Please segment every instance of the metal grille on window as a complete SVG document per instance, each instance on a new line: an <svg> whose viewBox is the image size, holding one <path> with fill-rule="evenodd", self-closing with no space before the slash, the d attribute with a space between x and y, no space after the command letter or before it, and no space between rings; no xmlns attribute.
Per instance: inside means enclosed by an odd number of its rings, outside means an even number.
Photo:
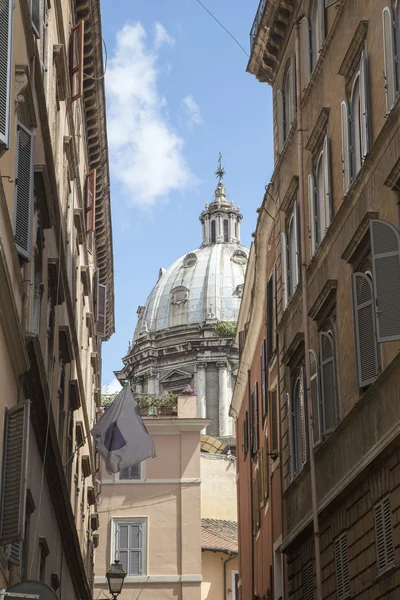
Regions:
<svg viewBox="0 0 400 600"><path fill-rule="evenodd" d="M334 555L335 563L336 585L336 596L337 600L343 600L349 597L350 593L349 563L348 558L347 532L345 532L334 541Z"/></svg>
<svg viewBox="0 0 400 600"><path fill-rule="evenodd" d="M376 548L377 568L378 574L379 574L391 568L394 564L394 560L395 556L394 552L393 535L390 500L389 495L376 505L374 507L375 537Z"/></svg>

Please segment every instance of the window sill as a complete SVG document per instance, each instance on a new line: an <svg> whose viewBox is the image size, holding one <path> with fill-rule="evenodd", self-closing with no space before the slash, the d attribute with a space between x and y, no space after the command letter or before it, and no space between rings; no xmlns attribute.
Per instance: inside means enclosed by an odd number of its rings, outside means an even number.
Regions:
<svg viewBox="0 0 400 600"><path fill-rule="evenodd" d="M398 567L397 567L396 563L393 563L393 564L380 572L377 573L374 578L374 582L376 582L380 581L386 577L391 575L397 572Z"/></svg>

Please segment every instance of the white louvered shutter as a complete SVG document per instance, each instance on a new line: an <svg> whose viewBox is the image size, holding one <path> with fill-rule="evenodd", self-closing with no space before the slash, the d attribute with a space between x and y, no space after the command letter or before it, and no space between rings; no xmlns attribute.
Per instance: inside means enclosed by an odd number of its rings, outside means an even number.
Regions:
<svg viewBox="0 0 400 600"><path fill-rule="evenodd" d="M301 368L300 375L299 395L300 421L300 437L301 461L301 465L304 466L307 460L307 432L307 419L306 400L304 390L304 372Z"/></svg>
<svg viewBox="0 0 400 600"><path fill-rule="evenodd" d="M293 54L291 58L290 71L290 105L289 109L290 119L290 123L287 128L287 133L288 133L296 115L296 70L295 57Z"/></svg>
<svg viewBox="0 0 400 600"><path fill-rule="evenodd" d="M13 0L0 0L0 154L9 147L10 104L11 96L11 77L12 55L12 39L13 17L13 8L14 4Z"/></svg>
<svg viewBox="0 0 400 600"><path fill-rule="evenodd" d="M336 596L337 600L344 600L349 597L350 593L349 563L348 556L347 533L344 533L335 540L334 545L335 572L336 576Z"/></svg>
<svg viewBox="0 0 400 600"><path fill-rule="evenodd" d="M335 363L334 340L330 334L322 331L319 335L320 343L321 382L322 412L323 434L327 435L337 426L337 405L336 382Z"/></svg>
<svg viewBox="0 0 400 600"><path fill-rule="evenodd" d="M383 39L384 61L385 95L386 93L386 113L389 114L396 100L396 78L395 55L394 28L392 8L388 6L382 10Z"/></svg>
<svg viewBox="0 0 400 600"><path fill-rule="evenodd" d="M312 258L316 250L316 242L317 220L317 213L315 209L315 182L313 174L308 174L308 194L309 216L310 240L310 258Z"/></svg>
<svg viewBox="0 0 400 600"><path fill-rule="evenodd" d="M323 162L324 184L325 197L324 201L325 215L325 225L327 229L330 225L333 218L333 197L331 189L330 150L330 139L327 134L324 139L323 150Z"/></svg>
<svg viewBox="0 0 400 600"><path fill-rule="evenodd" d="M293 440L294 442L293 431L293 416L290 395L289 393L286 393L287 419L287 431L288 445L287 443L288 451L288 469L289 481L291 481L295 475L294 452L294 447Z"/></svg>
<svg viewBox="0 0 400 600"><path fill-rule="evenodd" d="M308 19L305 15L300 21L300 48L301 62L302 84L303 88L307 87L310 78L311 62L310 37L310 31Z"/></svg>
<svg viewBox="0 0 400 600"><path fill-rule="evenodd" d="M106 331L106 300L107 286L102 284L98 284L97 309L96 332L99 336L104 336Z"/></svg>
<svg viewBox="0 0 400 600"><path fill-rule="evenodd" d="M285 310L288 304L288 273L287 240L286 232L282 232L281 237L281 265L282 275L283 297L283 309Z"/></svg>
<svg viewBox="0 0 400 600"><path fill-rule="evenodd" d="M321 432L320 387L318 356L314 350L310 349L309 354L310 380L310 391L312 414L313 445L316 446L321 442Z"/></svg>
<svg viewBox="0 0 400 600"><path fill-rule="evenodd" d="M6 413L2 486L2 515L0 527L0 541L4 544L14 544L24 539L25 525L26 492L27 488L29 439L30 401L26 401L16 405Z"/></svg>
<svg viewBox="0 0 400 600"><path fill-rule="evenodd" d="M278 142L278 152L281 152L283 148L285 139L284 109L283 96L281 90L277 90L276 97L276 111Z"/></svg>
<svg viewBox="0 0 400 600"><path fill-rule="evenodd" d="M341 130L342 152L342 163L343 183L343 187L344 195L346 195L350 186L351 173L350 150L350 138L349 115L348 103L344 100L341 104Z"/></svg>
<svg viewBox="0 0 400 600"><path fill-rule="evenodd" d="M386 497L374 507L375 540L376 548L377 564L378 574L393 566L395 557L393 541L393 534L391 514L390 498Z"/></svg>
<svg viewBox="0 0 400 600"><path fill-rule="evenodd" d="M371 251L373 268L373 281L377 322L377 339L379 343L400 339L400 233L393 225L384 221L372 219L370 223Z"/></svg>
<svg viewBox="0 0 400 600"><path fill-rule="evenodd" d="M320 34L320 49L318 50L321 50L324 44L325 39L326 35L325 34L326 30L325 17L325 0L318 0L320 4L319 11L319 23L318 23Z"/></svg>
<svg viewBox="0 0 400 600"><path fill-rule="evenodd" d="M360 102L361 124L360 123L361 139L362 161L364 161L369 149L369 126L368 103L368 83L367 60L365 51L362 50L360 64Z"/></svg>
<svg viewBox="0 0 400 600"><path fill-rule="evenodd" d="M19 123L17 127L17 157L15 191L14 218L14 234L17 250L21 256L28 260L30 259L33 210L33 154L34 138L32 132Z"/></svg>
<svg viewBox="0 0 400 600"><path fill-rule="evenodd" d="M314 586L313 567L313 563L311 562L303 568L302 573L302 600L314 600Z"/></svg>
<svg viewBox="0 0 400 600"><path fill-rule="evenodd" d="M357 272L353 274L353 300L355 331L356 349L357 371L359 387L363 387L372 383L377 378L379 367L377 342L376 338L375 317L373 288L371 279L365 274L361 272Z"/></svg>
<svg viewBox="0 0 400 600"><path fill-rule="evenodd" d="M295 268L293 276L294 277L293 288L293 295L299 283L300 279L300 256L299 233L299 217L298 212L299 210L297 202L295 202L293 217L294 215L295 248L296 256L295 264Z"/></svg>

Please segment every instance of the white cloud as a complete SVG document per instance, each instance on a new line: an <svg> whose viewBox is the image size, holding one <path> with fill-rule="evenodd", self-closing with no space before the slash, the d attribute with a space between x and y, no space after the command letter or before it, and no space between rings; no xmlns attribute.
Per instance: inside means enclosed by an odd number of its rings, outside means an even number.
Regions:
<svg viewBox="0 0 400 600"><path fill-rule="evenodd" d="M121 391L122 387L117 378L114 378L111 382L107 384L102 387L102 394L105 395L110 395Z"/></svg>
<svg viewBox="0 0 400 600"><path fill-rule="evenodd" d="M204 122L201 116L199 106L191 95L188 95L183 99L182 104L185 110L189 127L193 127L195 125L200 125Z"/></svg>
<svg viewBox="0 0 400 600"><path fill-rule="evenodd" d="M174 38L170 36L162 24L156 21L155 26L155 33L154 46L156 50L160 48L163 44L172 46L175 42Z"/></svg>
<svg viewBox="0 0 400 600"><path fill-rule="evenodd" d="M118 32L114 53L109 62L106 79L108 104L108 128L112 174L120 183L133 204L145 206L153 205L157 201L166 199L171 191L186 189L195 180L183 156L184 140L171 126L166 115L166 100L160 95L157 81L158 73L156 67L158 56L156 52L162 45L174 43L172 39L161 24L156 23L153 47L148 42L146 32L140 23L128 23Z"/></svg>

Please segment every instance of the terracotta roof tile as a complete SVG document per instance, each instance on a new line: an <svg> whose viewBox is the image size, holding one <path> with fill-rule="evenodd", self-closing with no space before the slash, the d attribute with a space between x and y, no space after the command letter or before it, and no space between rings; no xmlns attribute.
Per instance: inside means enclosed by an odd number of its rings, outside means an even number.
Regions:
<svg viewBox="0 0 400 600"><path fill-rule="evenodd" d="M238 554L237 528L237 523L233 521L213 519L206 519L204 517L201 521L201 541L202 549L207 550L220 551Z"/></svg>

